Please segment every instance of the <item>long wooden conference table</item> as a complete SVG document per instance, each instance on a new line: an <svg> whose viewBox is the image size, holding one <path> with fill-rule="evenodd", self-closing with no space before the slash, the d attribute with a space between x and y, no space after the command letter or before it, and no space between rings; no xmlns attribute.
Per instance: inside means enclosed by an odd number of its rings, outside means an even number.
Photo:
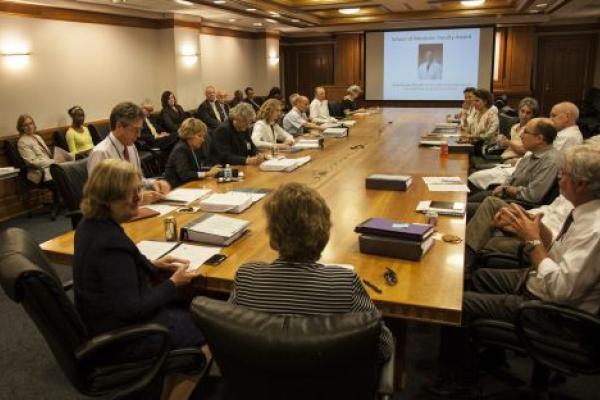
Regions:
<svg viewBox="0 0 600 400"><path fill-rule="evenodd" d="M241 167L246 179L240 182L218 183L212 179L187 183L185 187L208 187L220 193L238 188L277 188L281 183L293 181L303 183L317 190L325 199L331 210L333 223L329 242L322 254L321 262L353 264L357 274L380 288L383 293L377 293L366 286L367 291L388 322L397 339L397 360L398 384L403 385L406 319L440 324L457 325L461 323L461 308L463 289L463 270L464 242L459 244L436 241L431 250L418 262L359 253L357 234L353 231L355 226L369 217L384 217L406 222L424 222L425 216L415 211L418 201L423 200L466 201L466 194L455 192L429 192L421 176L459 176L466 182L469 157L465 154L451 154L442 158L436 149L418 147L420 135L432 130L436 122L443 121L450 109L384 109L379 112L358 119L347 138L325 140L324 150L305 150L288 157L312 156L311 162L291 172L263 172L254 166ZM223 251L229 258L218 266L200 266L201 277L194 284L200 291L229 292L238 266L250 261L272 261L278 254L269 247L264 215L262 209L263 199L235 217L251 221L250 231ZM413 176L413 184L406 192L370 190L365 189L365 178L372 173L408 174ZM145 240L164 240L164 216L124 224L124 229L134 242ZM71 265L74 251L74 232L69 232L41 244L42 248L52 262ZM452 234L465 239L465 218L440 216L436 230L444 234ZM387 286L383 276L386 266L397 272L398 282L395 286ZM201 214L174 212L180 227Z"/></svg>

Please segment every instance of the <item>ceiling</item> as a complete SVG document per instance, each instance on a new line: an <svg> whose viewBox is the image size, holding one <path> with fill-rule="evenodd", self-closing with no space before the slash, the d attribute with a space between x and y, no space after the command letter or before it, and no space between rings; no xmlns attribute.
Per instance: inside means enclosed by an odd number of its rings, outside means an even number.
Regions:
<svg viewBox="0 0 600 400"><path fill-rule="evenodd" d="M173 17L180 19L201 22L205 25L252 31L277 31L293 35L314 34L319 32L352 31L426 26L430 27L475 24L546 23L563 23L577 19L584 19L588 22L600 22L600 0L486 0L482 5L467 7L458 0L228 0L38 0L23 0L14 2L111 13L158 19ZM355 14L341 14L340 9L358 8Z"/></svg>

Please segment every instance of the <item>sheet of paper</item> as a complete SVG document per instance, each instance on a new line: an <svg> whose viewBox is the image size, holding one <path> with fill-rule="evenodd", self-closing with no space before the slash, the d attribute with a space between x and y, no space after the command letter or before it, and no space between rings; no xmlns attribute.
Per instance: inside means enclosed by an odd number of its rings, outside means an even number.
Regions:
<svg viewBox="0 0 600 400"><path fill-rule="evenodd" d="M467 193L471 191L470 190L467 186L468 185L460 184L431 184L429 185L428 186L428 190L432 192L463 192Z"/></svg>
<svg viewBox="0 0 600 400"><path fill-rule="evenodd" d="M160 257L169 252L169 251L178 244L175 242L153 241L142 240L137 245L140 252L150 260L154 260Z"/></svg>
<svg viewBox="0 0 600 400"><path fill-rule="evenodd" d="M268 194L266 193L261 193L245 192L233 191L231 192L238 193L242 193L250 196L252 200L253 204L254 203L260 200Z"/></svg>
<svg viewBox="0 0 600 400"><path fill-rule="evenodd" d="M69 153L62 148L55 145L54 150L54 160L60 163L68 161L72 161L74 160L74 156Z"/></svg>
<svg viewBox="0 0 600 400"><path fill-rule="evenodd" d="M453 176L455 177L423 177L423 181L427 184L459 184L463 183L460 177L459 177Z"/></svg>
<svg viewBox="0 0 600 400"><path fill-rule="evenodd" d="M165 204L150 204L143 207L151 209L160 213L160 217L161 216L165 215L175 210L178 207Z"/></svg>
<svg viewBox="0 0 600 400"><path fill-rule="evenodd" d="M225 237L230 237L241 230L247 225L247 221L220 215L213 215L208 218L192 226L189 230Z"/></svg>
<svg viewBox="0 0 600 400"><path fill-rule="evenodd" d="M213 190L209 189L197 189L181 188L177 188L166 195L163 201L168 202L176 202L188 204L208 194Z"/></svg>
<svg viewBox="0 0 600 400"><path fill-rule="evenodd" d="M222 248L220 247L197 245L182 243L169 253L169 255L191 261L187 271L193 271L199 268L207 260L212 256L221 252Z"/></svg>

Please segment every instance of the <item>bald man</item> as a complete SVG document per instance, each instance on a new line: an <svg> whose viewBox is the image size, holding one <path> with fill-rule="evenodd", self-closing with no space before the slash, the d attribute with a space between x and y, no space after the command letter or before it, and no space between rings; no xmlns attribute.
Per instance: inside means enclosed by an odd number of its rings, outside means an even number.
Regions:
<svg viewBox="0 0 600 400"><path fill-rule="evenodd" d="M577 122L579 115L579 111L576 105L570 102L562 102L553 106L550 115L552 121L558 132L557 136L553 144L555 149L561 153L570 147L583 143L583 137L581 132L578 127Z"/></svg>
<svg viewBox="0 0 600 400"><path fill-rule="evenodd" d="M227 102L227 98L228 96L226 92L222 90L218 90L217 93L217 101L218 109L222 111L225 117L224 121L228 119L229 111L229 106Z"/></svg>
<svg viewBox="0 0 600 400"><path fill-rule="evenodd" d="M215 88L212 85L205 88L205 101L200 104L196 113L196 117L203 121L207 126L209 131L213 131L220 124L225 121L226 115L217 102L217 97Z"/></svg>
<svg viewBox="0 0 600 400"><path fill-rule="evenodd" d="M300 95L294 99L293 108L285 116L283 120L283 127L286 131L294 136L298 136L303 134L305 128L308 129L315 129L321 132L326 129L310 122L306 114L309 104L308 97Z"/></svg>
<svg viewBox="0 0 600 400"><path fill-rule="evenodd" d="M313 100L310 104L310 111L309 115L312 122L319 123L319 124L337 122L336 118L330 116L328 102L325 88L321 86L315 88L315 96Z"/></svg>

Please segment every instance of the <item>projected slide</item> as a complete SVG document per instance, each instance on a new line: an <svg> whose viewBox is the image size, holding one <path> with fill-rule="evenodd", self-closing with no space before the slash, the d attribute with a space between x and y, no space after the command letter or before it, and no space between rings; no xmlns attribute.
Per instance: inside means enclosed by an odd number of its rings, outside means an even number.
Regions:
<svg viewBox="0 0 600 400"><path fill-rule="evenodd" d="M384 36L384 99L396 99L400 100L417 99L428 99L451 100L460 99L464 88L468 86L477 86L479 64L479 29L447 30L396 32L386 32Z"/></svg>
<svg viewBox="0 0 600 400"><path fill-rule="evenodd" d="M492 47L487 44L489 34L486 32L485 38L486 46L481 45L482 28L451 29L375 32L367 34L367 73L366 78L367 98L386 100L462 100L464 88L469 86L480 87L482 83L490 80L489 72L491 63L491 53L483 48Z"/></svg>

